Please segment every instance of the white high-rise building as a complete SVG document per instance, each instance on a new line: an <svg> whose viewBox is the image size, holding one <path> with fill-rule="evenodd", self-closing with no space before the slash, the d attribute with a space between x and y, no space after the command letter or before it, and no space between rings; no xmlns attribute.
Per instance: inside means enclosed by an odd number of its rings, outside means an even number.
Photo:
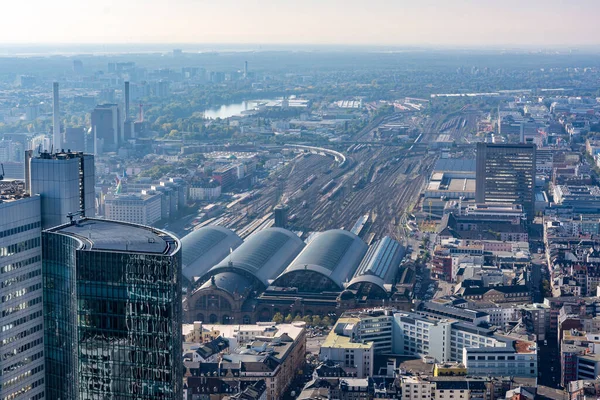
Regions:
<svg viewBox="0 0 600 400"><path fill-rule="evenodd" d="M27 196L22 182L0 180L0 280L1 284L0 323L0 390L2 399L24 398L37 400L44 398L44 351L43 332L41 222L40 196Z"/></svg>
<svg viewBox="0 0 600 400"><path fill-rule="evenodd" d="M68 215L82 212L87 217L95 217L95 175L94 156L78 152L54 153L43 152L33 158L31 150L27 154L26 165L26 183L29 194L41 194L42 220L42 228L47 229L69 222Z"/></svg>

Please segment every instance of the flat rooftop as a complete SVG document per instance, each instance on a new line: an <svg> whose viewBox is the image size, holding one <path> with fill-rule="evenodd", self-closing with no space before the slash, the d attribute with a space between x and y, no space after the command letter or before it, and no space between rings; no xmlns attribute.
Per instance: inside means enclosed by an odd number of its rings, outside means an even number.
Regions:
<svg viewBox="0 0 600 400"><path fill-rule="evenodd" d="M373 342L368 342L364 343L358 342L355 343L351 341L351 338L347 336L343 336L335 332L335 326L330 332L324 342L322 343L321 347L326 347L356 349L367 349L373 347ZM360 322L360 318L352 317L342 317L338 319L336 326L339 324L354 324Z"/></svg>
<svg viewBox="0 0 600 400"><path fill-rule="evenodd" d="M25 186L23 181L10 179L0 179L0 203L10 202L18 200L27 197L31 196L25 192Z"/></svg>
<svg viewBox="0 0 600 400"><path fill-rule="evenodd" d="M52 229L49 231L76 237L82 241L88 250L121 251L129 251L142 253L165 254L171 254L178 248L172 244L176 239L165 233L146 226L137 225L114 221L110 221L95 219L82 219L71 225L63 225Z"/></svg>
<svg viewBox="0 0 600 400"><path fill-rule="evenodd" d="M451 179L447 190L450 191L464 191L475 192L475 187L476 183L475 179L461 179L453 178L455 179Z"/></svg>
<svg viewBox="0 0 600 400"><path fill-rule="evenodd" d="M459 159L439 159L436 163L434 169L435 172L475 172L476 168L476 159L467 159L461 158Z"/></svg>

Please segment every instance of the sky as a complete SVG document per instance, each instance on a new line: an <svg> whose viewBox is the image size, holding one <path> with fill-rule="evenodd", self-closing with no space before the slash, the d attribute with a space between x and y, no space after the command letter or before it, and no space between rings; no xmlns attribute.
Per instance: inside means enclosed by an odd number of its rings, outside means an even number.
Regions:
<svg viewBox="0 0 600 400"><path fill-rule="evenodd" d="M492 46L594 46L600 44L600 26L597 22L600 12L600 0L330 0L2 0L0 9L3 16L0 26L0 44L89 43L163 43L316 44L483 47Z"/></svg>

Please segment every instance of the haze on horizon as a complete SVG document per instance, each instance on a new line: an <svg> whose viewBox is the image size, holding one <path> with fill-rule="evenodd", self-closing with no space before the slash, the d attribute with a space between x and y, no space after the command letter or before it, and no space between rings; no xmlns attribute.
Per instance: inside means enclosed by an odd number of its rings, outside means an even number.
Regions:
<svg viewBox="0 0 600 400"><path fill-rule="evenodd" d="M307 0L298 1L274 0L112 0L95 1L75 0L33 0L23 1L9 0L1 8L5 17L0 27L0 44L167 43L298 44L474 46L594 46L600 44L600 26L596 23L600 12L600 3L596 0L531 0L527 2L520 0L491 1L487 0Z"/></svg>

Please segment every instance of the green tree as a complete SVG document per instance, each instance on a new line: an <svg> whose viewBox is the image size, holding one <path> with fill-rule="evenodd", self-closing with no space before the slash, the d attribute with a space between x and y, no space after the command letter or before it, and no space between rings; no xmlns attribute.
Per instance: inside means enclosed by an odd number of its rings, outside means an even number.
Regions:
<svg viewBox="0 0 600 400"><path fill-rule="evenodd" d="M291 314L288 314L285 318L285 323L291 323L293 320L293 318Z"/></svg>
<svg viewBox="0 0 600 400"><path fill-rule="evenodd" d="M320 326L322 324L322 320L321 320L320 316L316 315L312 317L312 324L315 326Z"/></svg>
<svg viewBox="0 0 600 400"><path fill-rule="evenodd" d="M541 283L542 293L544 297L552 297L552 289L550 283L547 279L543 279Z"/></svg>
<svg viewBox="0 0 600 400"><path fill-rule="evenodd" d="M325 316L322 320L321 322L323 326L330 326L332 325L332 321L330 317L329 316Z"/></svg>
<svg viewBox="0 0 600 400"><path fill-rule="evenodd" d="M278 312L273 316L272 321L278 324L282 323L284 320L284 319L283 315L279 312Z"/></svg>
<svg viewBox="0 0 600 400"><path fill-rule="evenodd" d="M312 317L309 315L307 315L302 318L302 319L306 324L311 325L312 323Z"/></svg>
<svg viewBox="0 0 600 400"><path fill-rule="evenodd" d="M294 317L293 321L295 322L302 321L302 317L298 314Z"/></svg>

